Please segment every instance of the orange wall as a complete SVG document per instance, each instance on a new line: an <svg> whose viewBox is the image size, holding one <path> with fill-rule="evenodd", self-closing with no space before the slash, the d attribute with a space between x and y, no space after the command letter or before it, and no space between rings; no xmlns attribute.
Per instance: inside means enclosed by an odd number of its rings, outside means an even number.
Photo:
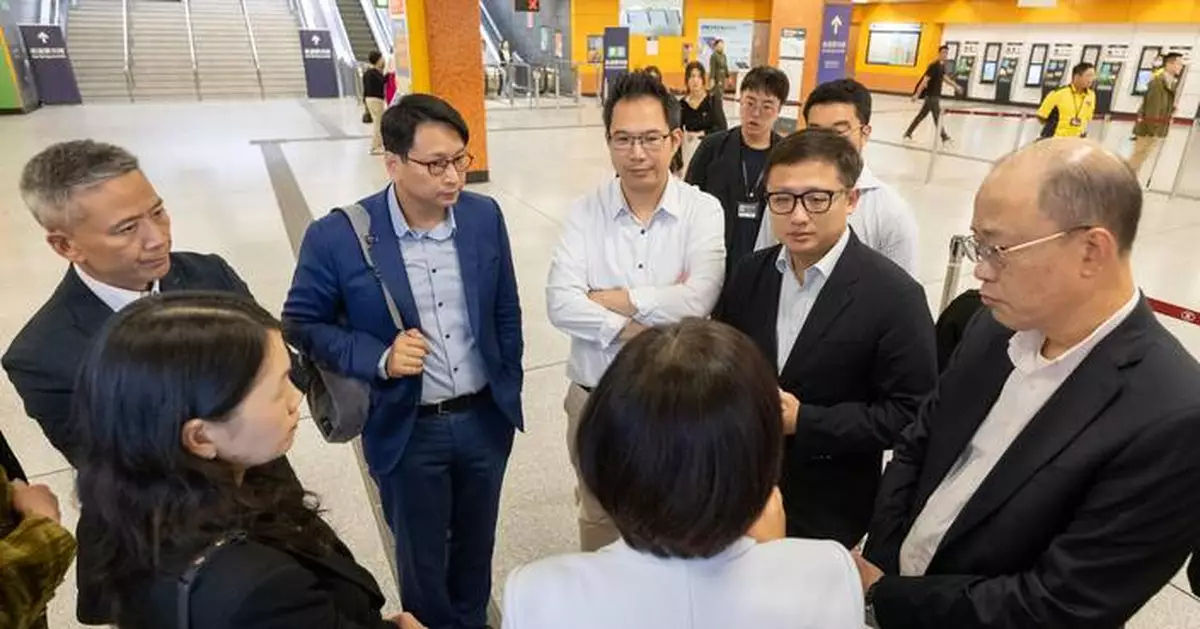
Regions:
<svg viewBox="0 0 1200 629"><path fill-rule="evenodd" d="M804 100L815 85L816 77L820 56L824 10L825 4L838 4L831 1L822 2L818 0L777 0L773 3L771 20L769 64L778 65L779 60L781 32L783 28L806 28L806 45L804 70L799 97L800 101Z"/></svg>
<svg viewBox="0 0 1200 629"><path fill-rule="evenodd" d="M684 0L684 35L680 37L659 37L659 54L646 55L646 36L630 35L630 67L635 70L651 64L659 67L668 86L678 89L684 89L682 47L685 42L693 43L692 59L696 58L696 44L699 39L698 21L704 19L722 19L770 21L772 13L772 0ZM593 67L586 65L588 35L602 35L606 27L619 26L619 0L573 0L571 10L572 58L581 64L584 91L590 92L595 89L597 74ZM801 0L780 0L782 4Z"/></svg>
<svg viewBox="0 0 1200 629"><path fill-rule="evenodd" d="M480 24L481 16L478 0L431 0L437 4L437 11L424 11L424 31L427 44L428 81L429 91L447 100L463 115L471 132L469 151L476 157L470 171L484 171L488 169L486 112L484 102L484 71L479 61L482 57L482 45L477 28L463 28L464 24ZM414 86L423 85L414 75Z"/></svg>
<svg viewBox="0 0 1200 629"><path fill-rule="evenodd" d="M1200 23L1200 3L1193 0L1059 0L1055 8L1018 8L1014 0L953 0L949 2L925 2L855 6L852 22L860 25L860 35L856 50L855 78L871 89L882 91L911 92L929 64L936 56L945 24L1005 23L1010 24L1111 23ZM869 25L878 22L923 23L923 28L916 67L902 67L866 64Z"/></svg>

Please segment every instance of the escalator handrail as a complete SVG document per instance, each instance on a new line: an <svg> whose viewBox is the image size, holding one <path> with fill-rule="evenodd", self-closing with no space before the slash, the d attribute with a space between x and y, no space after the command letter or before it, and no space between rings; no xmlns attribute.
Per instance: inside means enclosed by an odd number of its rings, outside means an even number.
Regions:
<svg viewBox="0 0 1200 629"><path fill-rule="evenodd" d="M194 85L198 101L203 99L201 91L194 34L192 21L190 0L181 0L184 8L185 24L187 32L189 49Z"/></svg>
<svg viewBox="0 0 1200 629"><path fill-rule="evenodd" d="M254 30L251 18L246 4L246 0L239 0L240 7L249 38L250 46L261 98L266 98L260 59Z"/></svg>
<svg viewBox="0 0 1200 629"><path fill-rule="evenodd" d="M130 0L122 0L122 20L123 42L123 70L128 98L132 103L134 100L134 94L132 68L131 45Z"/></svg>

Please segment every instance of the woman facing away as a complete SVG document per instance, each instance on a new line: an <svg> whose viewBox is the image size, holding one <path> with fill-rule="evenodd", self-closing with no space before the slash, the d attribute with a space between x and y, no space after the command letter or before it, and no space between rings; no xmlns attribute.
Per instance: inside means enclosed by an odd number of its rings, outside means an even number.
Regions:
<svg viewBox="0 0 1200 629"><path fill-rule="evenodd" d="M79 471L79 499L97 512L104 529L91 550L102 560L103 573L118 595L116 615L121 629L277 629L301 627L353 629L420 628L409 615L386 620L379 613L385 600L377 584L321 518L314 497L293 484L245 471L282 457L293 443L302 395L290 382L291 360L277 320L253 302L231 294L165 293L138 301L121 312L107 327L82 368L74 403L80 425L87 426L89 449Z"/></svg>
<svg viewBox="0 0 1200 629"><path fill-rule="evenodd" d="M590 396L577 436L580 475L621 532L621 540L597 552L553 557L518 568L510 575L504 595L505 629L659 629L684 626L700 629L751 627L758 629L861 629L864 624L863 591L854 559L839 543L823 540L783 539L784 519L777 484L783 444L780 398L774 373L750 340L724 323L687 319L679 324L648 329L624 347Z"/></svg>

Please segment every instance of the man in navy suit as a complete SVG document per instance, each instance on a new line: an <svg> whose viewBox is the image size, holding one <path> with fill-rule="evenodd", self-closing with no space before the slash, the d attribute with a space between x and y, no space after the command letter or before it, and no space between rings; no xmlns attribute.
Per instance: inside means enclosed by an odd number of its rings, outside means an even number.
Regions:
<svg viewBox="0 0 1200 629"><path fill-rule="evenodd" d="M392 181L384 190L359 202L371 216L371 250L379 277L367 267L348 219L336 212L313 223L305 234L293 283L283 313L289 340L324 367L371 383L373 400L362 440L368 465L380 491L385 515L395 538L404 607L432 629L483 628L491 589L491 563L502 482L515 431L523 427L520 397L523 378L521 315L508 235L500 209L494 199L462 191L471 158L467 124L449 104L431 95L413 93L385 112L382 122L386 167ZM395 299L403 325L398 329L388 313L380 281Z"/></svg>

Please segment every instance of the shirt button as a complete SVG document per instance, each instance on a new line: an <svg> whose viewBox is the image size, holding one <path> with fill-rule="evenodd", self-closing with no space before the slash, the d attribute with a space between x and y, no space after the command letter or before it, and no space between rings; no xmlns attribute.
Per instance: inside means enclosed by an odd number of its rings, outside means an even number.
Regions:
<svg viewBox="0 0 1200 629"><path fill-rule="evenodd" d="M456 373L459 371L459 368L453 368L453 372Z"/></svg>
<svg viewBox="0 0 1200 629"><path fill-rule="evenodd" d="M437 269L435 268L431 270L432 273L436 273L437 271Z"/></svg>
<svg viewBox="0 0 1200 629"><path fill-rule="evenodd" d="M638 269L643 269L644 267L645 266L641 263L640 262L637 266Z"/></svg>
<svg viewBox="0 0 1200 629"><path fill-rule="evenodd" d="M646 233L647 233L645 229L642 229L640 233L642 234L640 235L646 235Z"/></svg>
<svg viewBox="0 0 1200 629"><path fill-rule="evenodd" d="M444 306L443 302L438 302L437 306L440 308Z"/></svg>
<svg viewBox="0 0 1200 629"><path fill-rule="evenodd" d="M450 339L450 334L446 334L445 337L445 339Z"/></svg>

